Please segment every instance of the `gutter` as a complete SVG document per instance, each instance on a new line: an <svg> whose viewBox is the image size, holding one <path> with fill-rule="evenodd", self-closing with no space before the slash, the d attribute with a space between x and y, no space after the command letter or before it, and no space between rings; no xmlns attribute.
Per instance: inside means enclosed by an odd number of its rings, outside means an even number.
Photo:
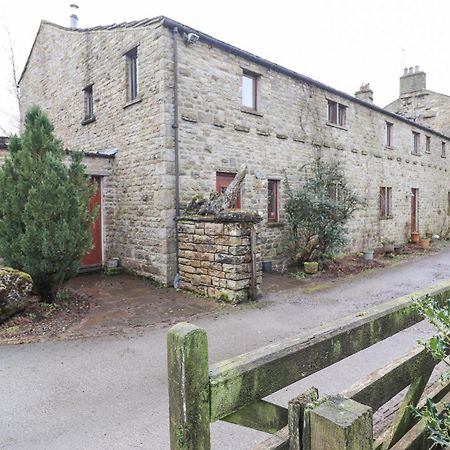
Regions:
<svg viewBox="0 0 450 450"><path fill-rule="evenodd" d="M180 216L180 184L179 161L179 135L178 131L179 127L178 98L178 48L177 44L178 34L178 27L175 26L172 31L173 35L173 75L174 83L173 87L174 105L174 115L172 127L174 131L175 173L175 210L176 208L175 217L175 234L176 268L176 273L174 281L174 287L178 289L179 279L179 251L178 232L177 221Z"/></svg>

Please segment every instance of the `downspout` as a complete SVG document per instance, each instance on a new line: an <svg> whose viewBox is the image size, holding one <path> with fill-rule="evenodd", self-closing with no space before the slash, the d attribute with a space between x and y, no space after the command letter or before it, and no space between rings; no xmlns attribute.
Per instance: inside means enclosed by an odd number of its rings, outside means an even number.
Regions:
<svg viewBox="0 0 450 450"><path fill-rule="evenodd" d="M180 215L180 185L179 162L179 137L178 130L179 126L178 113L178 50L177 45L178 31L178 27L174 26L173 30L173 80L174 82L173 86L174 106L174 115L172 127L174 129L175 173L175 210L176 208L175 217L175 236L176 258L176 272L173 284L175 288L179 288L179 253L178 232L177 221Z"/></svg>

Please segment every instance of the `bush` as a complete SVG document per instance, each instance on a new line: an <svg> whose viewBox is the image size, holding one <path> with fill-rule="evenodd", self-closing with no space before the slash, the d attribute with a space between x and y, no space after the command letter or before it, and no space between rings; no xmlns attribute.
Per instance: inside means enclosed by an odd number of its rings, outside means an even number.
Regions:
<svg viewBox="0 0 450 450"><path fill-rule="evenodd" d="M446 358L450 351L450 300L447 300L447 304L443 307L432 297L428 295L423 299L417 300L416 305L419 311L437 330L437 334L433 336L423 344L436 360L443 361L449 369L450 365ZM433 446L439 445L446 448L450 446L450 404L443 404L439 413L437 406L432 400L428 398L425 407L420 410L413 408L415 415L424 420L429 439L433 442ZM442 383L449 382L450 378L450 371L448 370L441 377Z"/></svg>
<svg viewBox="0 0 450 450"><path fill-rule="evenodd" d="M13 137L10 142L9 154L0 172L0 252L6 264L30 274L33 279L35 292L45 301L52 301L64 281L78 272L81 258L91 246L91 236L90 227L97 211L89 212L89 202L94 192L82 166L80 153L73 153L70 167L66 167L63 161L65 154L62 144L53 136L53 127L44 113L38 107L34 107L26 114L24 131L21 137Z"/></svg>
<svg viewBox="0 0 450 450"><path fill-rule="evenodd" d="M320 158L316 158L309 164L299 169L305 172L306 178L304 184L297 192L293 192L286 179L287 195L286 212L290 230L290 248L299 262L310 261L319 261L339 250L345 245L346 223L354 211L358 209L363 203L356 194L349 188L339 161L325 161Z"/></svg>

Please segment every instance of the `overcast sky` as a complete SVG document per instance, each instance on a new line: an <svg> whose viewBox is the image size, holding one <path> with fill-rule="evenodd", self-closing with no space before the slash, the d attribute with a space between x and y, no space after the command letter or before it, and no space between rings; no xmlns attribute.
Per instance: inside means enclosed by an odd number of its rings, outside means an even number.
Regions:
<svg viewBox="0 0 450 450"><path fill-rule="evenodd" d="M327 0L267 1L235 0L221 1L173 0L129 1L72 0L79 5L79 27L88 27L164 15L246 50L353 95L362 83L369 83L374 92L374 103L383 107L398 97L399 78L405 66L418 66L427 73L427 89L450 95L450 0ZM8 63L8 29L12 38L16 61L20 75L42 18L68 27L70 14L69 1L59 0L0 0L0 130L15 131L16 114L14 98L11 94L11 69Z"/></svg>

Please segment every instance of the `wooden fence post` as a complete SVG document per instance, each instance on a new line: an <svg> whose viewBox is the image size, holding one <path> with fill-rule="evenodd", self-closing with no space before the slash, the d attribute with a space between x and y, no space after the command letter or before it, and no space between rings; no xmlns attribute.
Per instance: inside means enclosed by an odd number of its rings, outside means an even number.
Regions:
<svg viewBox="0 0 450 450"><path fill-rule="evenodd" d="M170 450L210 450L210 416L209 393L209 376L207 335L205 330L194 325L186 323L179 323L169 330L167 341L168 351L168 378L169 400L170 440Z"/></svg>
<svg viewBox="0 0 450 450"><path fill-rule="evenodd" d="M319 395L317 388L313 387L299 396L288 402L288 416L289 438L289 450L309 450L310 447L309 442L309 430L305 430L305 410L310 403L318 400Z"/></svg>
<svg viewBox="0 0 450 450"><path fill-rule="evenodd" d="M373 438L373 430L372 411L370 407L361 404L353 400L340 396L330 396L328 399L317 407L308 412L309 418L311 450L372 450Z"/></svg>

